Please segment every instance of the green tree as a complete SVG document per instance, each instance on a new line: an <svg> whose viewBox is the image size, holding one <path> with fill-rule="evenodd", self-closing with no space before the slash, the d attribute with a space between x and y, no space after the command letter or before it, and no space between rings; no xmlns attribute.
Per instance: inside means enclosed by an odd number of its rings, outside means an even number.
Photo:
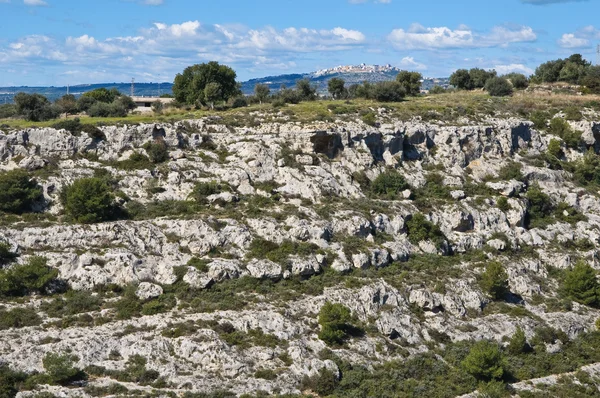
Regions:
<svg viewBox="0 0 600 398"><path fill-rule="evenodd" d="M527 351L529 347L526 338L524 331L518 326L514 334L511 338L509 344L507 348L508 352L512 355L518 355L523 353Z"/></svg>
<svg viewBox="0 0 600 398"><path fill-rule="evenodd" d="M462 362L462 367L470 374L480 380L488 381L501 379L504 375L506 366L506 362L499 348L497 343L486 341L479 341L472 346L467 356Z"/></svg>
<svg viewBox="0 0 600 398"><path fill-rule="evenodd" d="M169 152L167 143L162 139L157 139L152 142L148 143L144 145L144 149L145 149L151 162L156 164L164 162L169 159Z"/></svg>
<svg viewBox="0 0 600 398"><path fill-rule="evenodd" d="M550 61L542 64L536 68L535 74L534 76L536 81L544 83L558 82L561 71L566 61L559 59L558 60Z"/></svg>
<svg viewBox="0 0 600 398"><path fill-rule="evenodd" d="M411 243L416 244L422 241L431 240L439 246L445 238L443 234L437 225L427 220L424 215L420 213L416 213L411 218L406 221L406 225L408 234L408 238Z"/></svg>
<svg viewBox="0 0 600 398"><path fill-rule="evenodd" d="M421 85L422 77L421 73L415 72L404 71L400 71L396 78L396 81L401 84L405 91L407 95L412 96L416 96L420 94Z"/></svg>
<svg viewBox="0 0 600 398"><path fill-rule="evenodd" d="M61 113L65 113L67 115L74 113L77 109L77 101L74 95L70 94L63 96L59 99L55 101L55 104L59 109Z"/></svg>
<svg viewBox="0 0 600 398"><path fill-rule="evenodd" d="M409 188L409 186L404 177L396 171L385 171L378 176L371 184L371 190L374 195L391 199L395 198L399 193Z"/></svg>
<svg viewBox="0 0 600 398"><path fill-rule="evenodd" d="M7 296L23 296L35 292L44 293L46 289L58 276L58 271L48 266L46 258L33 256L29 259L27 263L13 267L9 269L0 270L0 295Z"/></svg>
<svg viewBox="0 0 600 398"><path fill-rule="evenodd" d="M472 89L477 88L485 88L487 81L493 78L497 77L496 70L487 71L483 69L479 68L472 68L469 72L470 82L470 86Z"/></svg>
<svg viewBox="0 0 600 398"><path fill-rule="evenodd" d="M382 82L379 82L373 85L371 90L367 94L371 100L372 99L382 102L398 102L402 101L406 94L406 93L402 85L396 81L386 81Z"/></svg>
<svg viewBox="0 0 600 398"><path fill-rule="evenodd" d="M459 69L453 73L450 77L449 83L458 89L465 90L471 90L473 87L471 82L471 78L468 70L464 69Z"/></svg>
<svg viewBox="0 0 600 398"><path fill-rule="evenodd" d="M114 203L114 196L104 180L99 178L83 178L75 181L70 185L64 188L61 194L61 200L66 213L74 220L81 223L92 223L106 221L115 218L117 209Z"/></svg>
<svg viewBox="0 0 600 398"><path fill-rule="evenodd" d="M306 78L296 81L296 88L302 101L311 101L315 100L317 96L316 93L316 86L311 84L309 79Z"/></svg>
<svg viewBox="0 0 600 398"><path fill-rule="evenodd" d="M524 89L528 87L529 83L529 82L526 76L522 74L518 73L511 73L509 74L504 76L505 78L509 80L512 85L515 89Z"/></svg>
<svg viewBox="0 0 600 398"><path fill-rule="evenodd" d="M181 103L192 105L199 103L206 103L205 92L206 86L210 83L216 83L220 85L221 99L225 101L240 94L240 90L236 81L236 74L234 70L227 66L218 64L218 62L212 61L208 63L198 64L188 67L181 73L176 75L173 87L173 93L177 101Z"/></svg>
<svg viewBox="0 0 600 398"><path fill-rule="evenodd" d="M264 84L256 84L254 88L254 92L256 97L259 101L260 104L267 100L270 94L270 89L268 85Z"/></svg>
<svg viewBox="0 0 600 398"><path fill-rule="evenodd" d="M0 172L0 211L19 214L30 210L34 204L43 198L42 188L38 185L37 181L30 176L27 172L21 169L16 169L5 172Z"/></svg>
<svg viewBox="0 0 600 398"><path fill-rule="evenodd" d="M119 91L115 88L109 90L105 88L99 88L84 93L81 97L91 98L98 102L111 103L116 99L122 95Z"/></svg>
<svg viewBox="0 0 600 398"><path fill-rule="evenodd" d="M562 285L562 288L565 294L570 298L582 304L594 307L596 307L600 304L599 297L599 285L596 272L590 265L583 261L578 261L574 267L566 272Z"/></svg>
<svg viewBox="0 0 600 398"><path fill-rule="evenodd" d="M59 108L51 104L49 100L44 96L40 94L28 94L20 92L16 94L13 99L16 105L18 114L22 116L27 120L32 121L43 121L57 118L60 112Z"/></svg>
<svg viewBox="0 0 600 398"><path fill-rule="evenodd" d="M582 65L575 63L576 62L567 61L564 65L560 71L559 76L559 81L562 81L574 84L578 83L580 79L584 76L586 72L586 68Z"/></svg>
<svg viewBox="0 0 600 398"><path fill-rule="evenodd" d="M61 355L53 353L48 353L42 360L45 369L53 384L66 385L79 380L85 380L87 377L84 372L74 367L73 358L69 355L65 354Z"/></svg>
<svg viewBox="0 0 600 398"><path fill-rule="evenodd" d="M318 319L321 329L318 336L322 340L328 345L342 345L350 335L350 332L353 327L352 322L353 318L349 309L341 304L326 302L320 310Z"/></svg>
<svg viewBox="0 0 600 398"><path fill-rule="evenodd" d="M597 66L591 66L587 68L585 74L581 79L581 84L587 87L592 93L596 94L600 93L600 66L596 65Z"/></svg>
<svg viewBox="0 0 600 398"><path fill-rule="evenodd" d="M564 153L562 149L561 144L559 140L552 138L554 139L551 139L548 145L547 152L550 155L558 159L561 159L564 155Z"/></svg>
<svg viewBox="0 0 600 398"><path fill-rule="evenodd" d="M485 85L485 89L490 95L495 96L508 96L513 93L513 89L511 84L506 78L502 77L492 77L486 81Z"/></svg>
<svg viewBox="0 0 600 398"><path fill-rule="evenodd" d="M528 189L526 196L529 203L526 222L528 228L543 227L545 226L545 219L550 218L554 210L554 206L549 196L540 189L538 185L534 185Z"/></svg>
<svg viewBox="0 0 600 398"><path fill-rule="evenodd" d="M222 95L221 85L216 82L210 82L205 85L204 91L204 95L205 101L209 103L212 109L214 110L214 103L221 100L223 98Z"/></svg>
<svg viewBox="0 0 600 398"><path fill-rule="evenodd" d="M508 276L503 266L498 262L491 262L487 264L487 266L481 277L479 282L482 289L494 299L501 299L509 292L508 283Z"/></svg>
<svg viewBox="0 0 600 398"><path fill-rule="evenodd" d="M343 79L337 78L333 78L328 81L328 90L334 99L342 99L346 91L345 85L345 81Z"/></svg>

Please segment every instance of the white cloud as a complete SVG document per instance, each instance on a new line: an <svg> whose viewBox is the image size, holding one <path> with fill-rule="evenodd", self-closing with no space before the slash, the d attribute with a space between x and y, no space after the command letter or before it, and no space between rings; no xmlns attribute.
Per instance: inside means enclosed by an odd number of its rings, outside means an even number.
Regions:
<svg viewBox="0 0 600 398"><path fill-rule="evenodd" d="M492 69L495 69L498 73L498 74L502 75L514 72L522 73L526 75L530 75L534 73L533 69L528 67L523 64L508 64L506 65L497 65Z"/></svg>
<svg viewBox="0 0 600 398"><path fill-rule="evenodd" d="M41 0L23 0L24 4L30 6L46 6L47 4L45 1Z"/></svg>
<svg viewBox="0 0 600 398"><path fill-rule="evenodd" d="M592 46L592 40L600 40L600 31L593 26L586 26L573 33L566 33L562 35L560 39L558 39L557 43L560 47L569 49L574 48L583 48Z"/></svg>
<svg viewBox="0 0 600 398"><path fill-rule="evenodd" d="M520 27L509 27L499 26L492 28L489 32L482 34L477 33L468 27L463 25L458 27L454 30L447 27L424 27L418 24L413 24L407 30L401 29L395 29L388 35L388 39L395 48L404 50L409 49L419 50L436 49L461 48L478 48L493 47L520 42L530 42L535 41L537 37L532 28L524 26Z"/></svg>
<svg viewBox="0 0 600 398"><path fill-rule="evenodd" d="M402 68L412 69L413 70L427 70L427 66L424 64L415 61L414 57L406 56L408 57L404 57L399 63L398 66Z"/></svg>

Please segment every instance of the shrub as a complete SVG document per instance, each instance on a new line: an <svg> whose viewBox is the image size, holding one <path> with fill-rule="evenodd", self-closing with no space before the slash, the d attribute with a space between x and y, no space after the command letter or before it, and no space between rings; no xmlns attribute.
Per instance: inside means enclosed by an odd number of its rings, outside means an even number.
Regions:
<svg viewBox="0 0 600 398"><path fill-rule="evenodd" d="M506 165L499 170L499 178L502 180L511 180L524 181L524 177L522 173L522 166L520 163L511 161Z"/></svg>
<svg viewBox="0 0 600 398"><path fill-rule="evenodd" d="M600 286L597 280L597 275L595 271L590 265L585 262L579 260L574 267L566 272L562 285L562 289L565 295L574 300L582 304L594 307L596 307L600 304L598 295L599 293Z"/></svg>
<svg viewBox="0 0 600 398"><path fill-rule="evenodd" d="M29 308L14 308L10 311L0 310L0 330L3 330L13 328L19 328L32 326L36 326L42 323L41 319L34 309L27 307Z"/></svg>
<svg viewBox="0 0 600 398"><path fill-rule="evenodd" d="M341 345L351 336L361 331L353 325L352 326L353 318L349 309L341 304L333 304L329 302L326 302L321 309L319 313L318 321L321 327L321 330L318 335L319 339L323 340L326 344L332 346Z"/></svg>
<svg viewBox="0 0 600 398"><path fill-rule="evenodd" d="M385 102L401 102L406 94L404 87L399 83L395 81L385 81L383 82L379 82L373 85L372 93L373 97L376 101Z"/></svg>
<svg viewBox="0 0 600 398"><path fill-rule="evenodd" d="M318 373L310 377L306 375L302 380L300 387L301 390L309 390L321 396L328 396L334 392L339 383L337 376L332 372L326 368L321 368Z"/></svg>
<svg viewBox="0 0 600 398"><path fill-rule="evenodd" d="M145 149L151 162L156 164L161 163L169 159L169 152L168 147L165 141L161 139L158 139L153 142L145 144L143 149Z"/></svg>
<svg viewBox="0 0 600 398"><path fill-rule="evenodd" d="M590 149L585 155L582 159L575 163L573 172L575 180L580 184L584 186L591 184L600 185L600 158Z"/></svg>
<svg viewBox="0 0 600 398"><path fill-rule="evenodd" d="M404 177L396 171L385 171L378 176L371 184L371 191L375 196L384 197L389 199L393 199L401 192L409 188L409 186Z"/></svg>
<svg viewBox="0 0 600 398"><path fill-rule="evenodd" d="M578 149L581 143L581 137L582 133L578 131L574 131L566 120L556 117L551 119L549 127L549 133L559 136L565 143L568 148Z"/></svg>
<svg viewBox="0 0 600 398"><path fill-rule="evenodd" d="M524 331L518 326L514 335L510 338L509 344L507 348L508 352L512 355L518 355L526 352L529 348Z"/></svg>
<svg viewBox="0 0 600 398"><path fill-rule="evenodd" d="M99 310L103 300L98 296L86 291L78 291L70 290L62 297L57 298L50 302L42 303L41 308L50 317L59 318L86 312L96 311Z"/></svg>
<svg viewBox="0 0 600 398"><path fill-rule="evenodd" d="M445 239L445 237L437 225L427 220L424 215L420 213L415 213L406 223L409 241L414 244L417 244L422 241L432 240L438 247Z"/></svg>
<svg viewBox="0 0 600 398"><path fill-rule="evenodd" d="M401 84L406 94L410 96L415 96L420 94L422 75L417 72L411 72L402 70L404 71L400 71L396 78L396 81Z"/></svg>
<svg viewBox="0 0 600 398"><path fill-rule="evenodd" d="M497 206L501 211L506 212L510 210L511 209L511 205L509 203L507 198L503 196L499 197L496 203Z"/></svg>
<svg viewBox="0 0 600 398"><path fill-rule="evenodd" d="M502 265L498 262L491 262L486 267L486 269L482 275L479 282L482 289L494 299L502 299L508 292L508 276Z"/></svg>
<svg viewBox="0 0 600 398"><path fill-rule="evenodd" d="M510 83L506 78L500 77L493 77L486 81L485 85L485 89L490 95L495 96L507 96L512 95L513 89Z"/></svg>
<svg viewBox="0 0 600 398"><path fill-rule="evenodd" d="M438 94L442 94L447 92L447 90L441 86L435 85L437 86L433 86L429 91L429 94L435 95Z"/></svg>
<svg viewBox="0 0 600 398"><path fill-rule="evenodd" d="M538 185L534 185L527 191L526 197L528 200L528 209L526 221L527 228L542 228L546 226L550 223L550 219L554 209L554 206L549 196L541 191Z"/></svg>
<svg viewBox="0 0 600 398"><path fill-rule="evenodd" d="M80 370L74 367L73 358L68 355L61 355L53 353L48 353L43 359L43 364L52 384L67 385L75 381L83 380L87 379L87 375Z"/></svg>
<svg viewBox="0 0 600 398"><path fill-rule="evenodd" d="M231 103L231 108L241 108L246 107L248 106L248 102L246 98L244 97L236 97Z"/></svg>
<svg viewBox="0 0 600 398"><path fill-rule="evenodd" d="M548 155L552 156L558 159L562 158L564 155L561 145L559 140L553 139L551 139L548 145L548 147L547 151Z"/></svg>
<svg viewBox="0 0 600 398"><path fill-rule="evenodd" d="M465 359L461 363L465 371L480 380L488 381L501 379L504 375L506 366L505 360L502 355L497 343L486 341L479 341L473 345Z"/></svg>
<svg viewBox="0 0 600 398"><path fill-rule="evenodd" d="M75 181L70 185L64 188L61 194L61 200L67 215L77 222L82 223L93 223L105 221L113 219L118 215L118 209L114 202L115 197L106 183L103 179L91 177L79 179Z"/></svg>
<svg viewBox="0 0 600 398"><path fill-rule="evenodd" d="M518 73L512 73L505 76L508 80L509 79L512 85L515 89L524 89L528 87L529 83L527 78L525 75Z"/></svg>
<svg viewBox="0 0 600 398"><path fill-rule="evenodd" d="M0 242L0 265L2 265L12 261L16 258L19 256L15 253L11 251L11 245L6 242Z"/></svg>
<svg viewBox="0 0 600 398"><path fill-rule="evenodd" d="M222 192L222 186L214 180L210 182L200 182L195 185L190 196L199 203L205 204L207 201L207 197Z"/></svg>
<svg viewBox="0 0 600 398"><path fill-rule="evenodd" d="M375 113L371 112L369 112L364 115L363 114L362 120L364 123L370 126L376 126L377 124L376 117Z"/></svg>
<svg viewBox="0 0 600 398"><path fill-rule="evenodd" d="M152 111L156 114L162 114L163 108L164 110L164 104L159 100L157 100L153 102L151 106Z"/></svg>
<svg viewBox="0 0 600 398"><path fill-rule="evenodd" d="M0 211L19 214L31 210L32 206L43 197L42 189L34 179L25 171L21 169L16 169L6 172L0 173Z"/></svg>
<svg viewBox="0 0 600 398"><path fill-rule="evenodd" d="M47 266L47 260L42 257L31 257L26 264L16 266L9 269L0 270L0 295L5 296L23 296L35 292L40 293L44 293L47 287L56 280L58 274L57 270Z"/></svg>

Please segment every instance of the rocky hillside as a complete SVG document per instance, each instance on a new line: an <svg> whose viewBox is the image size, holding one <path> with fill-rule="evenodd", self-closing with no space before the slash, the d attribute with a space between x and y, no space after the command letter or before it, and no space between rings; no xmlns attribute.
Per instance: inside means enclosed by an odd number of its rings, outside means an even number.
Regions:
<svg viewBox="0 0 600 398"><path fill-rule="evenodd" d="M8 252L0 282L41 257L58 274L35 293L7 295L0 306L0 378L21 396L183 396L194 397L284 394L304 394L363 397L456 396L480 389L501 395L540 396L579 389L595 397L600 358L600 340L595 327L600 299L580 286L594 285L600 234L599 164L600 126L593 112L580 122L554 121L538 128L527 120L490 118L477 122L443 123L394 120L379 108L375 128L358 121L299 123L285 120L286 115L255 115L255 127L231 127L217 117L182 122L99 127L95 132L71 132L46 128L0 131L0 166L2 170L25 169L43 188L43 200L36 201L34 213L1 215L0 239ZM65 210L62 191L76 180L91 177L102 179L114 194L120 213L111 221L78 224ZM492 373L479 372L470 366L469 354L480 348L484 341L498 353ZM323 308L328 302L350 310L333 339L324 335L328 324ZM53 358L63 368L80 372L61 379L51 364ZM168 152L164 162L159 153L161 147ZM577 275L588 272L582 283Z"/></svg>

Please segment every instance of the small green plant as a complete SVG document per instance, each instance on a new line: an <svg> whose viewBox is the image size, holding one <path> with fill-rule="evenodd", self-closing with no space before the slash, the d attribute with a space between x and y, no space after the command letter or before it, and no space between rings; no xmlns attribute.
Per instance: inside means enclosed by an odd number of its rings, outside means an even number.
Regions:
<svg viewBox="0 0 600 398"><path fill-rule="evenodd" d="M504 212L506 212L510 210L512 208L510 204L509 203L507 198L503 196L502 196L498 198L496 204L498 208L499 209Z"/></svg>
<svg viewBox="0 0 600 398"><path fill-rule="evenodd" d="M375 113L371 112L369 112L364 115L363 114L362 120L364 123L370 126L376 126L377 124L376 117Z"/></svg>
<svg viewBox="0 0 600 398"><path fill-rule="evenodd" d="M166 142L162 139L156 139L155 141L148 143L144 145L144 149L145 149L151 162L155 164L164 162L169 159L169 150Z"/></svg>
<svg viewBox="0 0 600 398"><path fill-rule="evenodd" d="M211 195L217 194L223 191L223 187L215 181L209 182L200 182L195 185L192 192L190 196L199 203L206 204L207 202L207 197Z"/></svg>
<svg viewBox="0 0 600 398"><path fill-rule="evenodd" d="M34 179L25 171L21 169L16 169L6 172L0 172L0 211L19 214L24 212L31 211L33 205L43 197L42 193L42 189Z"/></svg>
<svg viewBox="0 0 600 398"><path fill-rule="evenodd" d="M111 220L117 217L118 213L118 208L114 202L115 198L111 190L103 179L91 177L79 179L75 181L70 185L64 188L61 194L61 200L67 215L77 222L82 223L94 223Z"/></svg>
<svg viewBox="0 0 600 398"><path fill-rule="evenodd" d="M548 225L553 221L552 216L554 210L554 206L549 196L542 191L539 186L534 185L528 189L526 196L529 205L527 215L526 222L527 228L542 228Z"/></svg>
<svg viewBox="0 0 600 398"><path fill-rule="evenodd" d="M518 355L527 352L529 348L524 331L518 326L514 335L510 338L509 344L507 348L508 352L512 355Z"/></svg>
<svg viewBox="0 0 600 398"><path fill-rule="evenodd" d="M564 153L561 146L560 141L555 139L551 139L548 145L548 147L547 151L548 155L552 156L558 159L561 159L564 155Z"/></svg>
<svg viewBox="0 0 600 398"><path fill-rule="evenodd" d="M432 240L438 247L445 241L445 237L437 225L427 220L424 215L420 213L416 213L411 218L406 221L406 225L408 234L408 238L411 243L416 244L422 241Z"/></svg>
<svg viewBox="0 0 600 398"><path fill-rule="evenodd" d="M371 191L375 196L390 199L396 198L399 193L409 188L409 186L404 177L395 171L385 171L378 176L370 185Z"/></svg>
<svg viewBox="0 0 600 398"><path fill-rule="evenodd" d="M573 130L567 121L559 117L554 117L550 122L549 129L549 133L556 135L562 139L567 147L575 149L579 148L581 141L581 137L582 133L578 131Z"/></svg>
<svg viewBox="0 0 600 398"><path fill-rule="evenodd" d="M468 354L461 364L464 370L479 380L488 381L501 379L505 375L506 362L499 348L497 343L483 340L476 343L472 346Z"/></svg>
<svg viewBox="0 0 600 398"><path fill-rule="evenodd" d="M41 293L45 293L47 287L57 278L58 274L57 270L47 266L47 259L42 257L31 257L27 263L13 267L9 269L0 270L0 296L23 296L34 292Z"/></svg>
<svg viewBox="0 0 600 398"><path fill-rule="evenodd" d="M596 271L588 264L582 261L578 261L574 267L566 272L562 284L562 289L565 295L573 300L585 305L596 307L600 304L599 295L600 284L598 283Z"/></svg>
<svg viewBox="0 0 600 398"><path fill-rule="evenodd" d="M500 169L498 175L501 180L511 180L524 181L524 177L522 173L522 166L520 163L511 161L506 165Z"/></svg>
<svg viewBox="0 0 600 398"><path fill-rule="evenodd" d="M17 254L11 251L11 245L6 242L0 242L0 265L2 265L10 262L19 256Z"/></svg>
<svg viewBox="0 0 600 398"><path fill-rule="evenodd" d="M26 308L15 308L8 311L0 310L0 330L3 330L13 328L19 328L39 325L42 322L41 319L34 309L28 307Z"/></svg>
<svg viewBox="0 0 600 398"><path fill-rule="evenodd" d="M87 379L87 375L82 371L74 367L73 358L69 355L61 355L53 353L48 353L43 359L43 364L49 378L53 384L63 385L67 385L75 381L83 380Z"/></svg>
<svg viewBox="0 0 600 398"><path fill-rule="evenodd" d="M481 288L494 299L502 299L509 292L508 285L508 276L502 265L498 262L492 262L488 263L484 272L481 276L479 283Z"/></svg>
<svg viewBox="0 0 600 398"><path fill-rule="evenodd" d="M349 309L341 304L326 302L320 310L318 319L321 329L318 336L322 340L329 346L343 345L346 340L353 335L356 335L360 330L352 324L354 320Z"/></svg>

